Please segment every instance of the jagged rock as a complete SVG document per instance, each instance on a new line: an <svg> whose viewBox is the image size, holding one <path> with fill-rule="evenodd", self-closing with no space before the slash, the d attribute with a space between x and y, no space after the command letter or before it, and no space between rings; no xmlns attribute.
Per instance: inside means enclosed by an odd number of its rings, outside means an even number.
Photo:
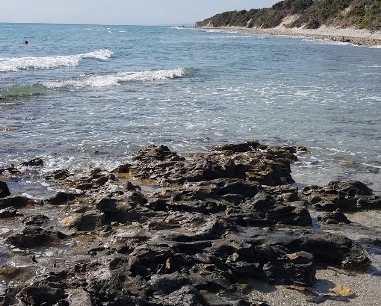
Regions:
<svg viewBox="0 0 381 306"><path fill-rule="evenodd" d="M0 198L4 198L10 196L10 192L8 187L6 183L5 182L0 180Z"/></svg>
<svg viewBox="0 0 381 306"><path fill-rule="evenodd" d="M226 209L226 216L230 222L243 226L269 226L278 224L300 226L311 226L312 220L310 215L303 202L297 202L285 203L277 202L269 195L262 194L255 198L253 202L249 201L240 205L240 206L233 208Z"/></svg>
<svg viewBox="0 0 381 306"><path fill-rule="evenodd" d="M80 183L82 184L78 184L75 188L83 191L92 189L94 187L93 184L94 183Z"/></svg>
<svg viewBox="0 0 381 306"><path fill-rule="evenodd" d="M59 192L54 196L46 200L49 204L56 205L62 205L74 200L78 195L79 194L67 192L60 191L62 192Z"/></svg>
<svg viewBox="0 0 381 306"><path fill-rule="evenodd" d="M151 290L156 294L169 294L179 289L185 285L189 284L189 280L181 275L181 274L177 272L173 272L175 273L160 275L153 275L149 281L148 282L148 286L149 284Z"/></svg>
<svg viewBox="0 0 381 306"><path fill-rule="evenodd" d="M340 209L343 211L355 211L363 209L381 209L381 198L377 196L374 196L372 190L362 183L358 181L339 182L335 181L329 183L326 187L310 186L304 188L301 193L300 196L311 203L316 210L333 211Z"/></svg>
<svg viewBox="0 0 381 306"><path fill-rule="evenodd" d="M126 163L128 164L123 164L119 166L111 172L116 173L128 173L130 172L131 164L130 164Z"/></svg>
<svg viewBox="0 0 381 306"><path fill-rule="evenodd" d="M357 244L350 239L344 236L327 233L318 233L314 235L307 235L303 240L300 246L300 249L313 254L317 262L342 266L345 268L357 268L369 265L370 264L370 260L363 249Z"/></svg>
<svg viewBox="0 0 381 306"><path fill-rule="evenodd" d="M51 176L58 188L67 189L80 184L87 184L92 187L80 193L60 192L46 202L57 206L36 205L41 203L22 197L6 197L0 199L0 211L13 215L16 208L28 217L17 223L21 218L2 221L10 230L2 233L6 243L13 244L0 249L4 264L0 271L0 275L7 283L7 303L12 306L18 302L27 305L92 305L163 306L176 305L251 306L268 304L247 299L251 281L255 280L274 284L313 287L315 279L315 264L339 266L348 269L357 269L369 264L369 259L361 246L348 238L324 232L324 226L317 232L313 231L311 217L307 209L311 205L352 206L358 209L377 206L377 199L366 186L358 183L332 183L328 186L306 188L299 196L297 187L291 185L290 163L295 159L294 154L300 148L292 147L272 147L253 142L234 145L228 145L217 150L181 156L164 146L152 146L142 150L135 156L134 163L119 167L117 175L98 168L87 172L76 171L74 175L62 170ZM343 220L343 215L334 208L320 220L327 223ZM28 268L10 267L13 254ZM66 251L62 256L50 255L57 249ZM44 269L46 273L36 275L37 269ZM46 301L40 302L45 291L48 297ZM56 230L63 227L66 236ZM62 288L64 292L57 293L54 288ZM17 226L28 225L19 232Z"/></svg>
<svg viewBox="0 0 381 306"><path fill-rule="evenodd" d="M56 170L52 173L46 176L47 179L62 180L66 179L67 178L72 175L67 169L59 169L61 170Z"/></svg>
<svg viewBox="0 0 381 306"><path fill-rule="evenodd" d="M51 306L57 303L66 297L65 290L62 288L58 288L43 284L44 285L32 286L28 286L20 292L20 300L28 305L47 305Z"/></svg>
<svg viewBox="0 0 381 306"><path fill-rule="evenodd" d="M25 218L21 221L26 225L42 226L40 225L42 225L50 219L47 216L39 214L40 215L32 215Z"/></svg>
<svg viewBox="0 0 381 306"><path fill-rule="evenodd" d="M206 301L197 289L191 286L185 286L180 289L172 292L168 295L168 305L177 306L203 306L207 305Z"/></svg>
<svg viewBox="0 0 381 306"><path fill-rule="evenodd" d="M260 149L264 150L267 146L263 145L256 141L251 141L249 142L242 143L236 144L228 144L219 146L215 146L211 148L216 151L226 151L239 152L243 152L254 151L260 148Z"/></svg>
<svg viewBox="0 0 381 306"><path fill-rule="evenodd" d="M75 221L73 225L74 228L79 231L93 231L98 228L102 226L104 223L104 215L101 213L94 212L90 211L83 214L78 218Z"/></svg>
<svg viewBox="0 0 381 306"><path fill-rule="evenodd" d="M346 216L342 213L340 209L336 209L336 211L332 212L328 212L321 215L317 217L317 220L323 223L328 224L340 224L344 223L345 224L349 224L351 223Z"/></svg>
<svg viewBox="0 0 381 306"><path fill-rule="evenodd" d="M22 166L29 167L42 167L44 163L42 159L40 158L35 158L31 160L26 162L21 163Z"/></svg>
<svg viewBox="0 0 381 306"><path fill-rule="evenodd" d="M50 244L55 241L65 238L65 235L59 232L54 232L45 230L41 228L32 226L29 226L24 229L19 234L15 234L7 238L7 242L19 248L25 249L38 247L42 246L46 246Z"/></svg>
<svg viewBox="0 0 381 306"><path fill-rule="evenodd" d="M291 177L290 163L293 155L290 151L285 149L261 151L254 151L239 153L228 151L224 153L218 152L207 153L186 159L172 152L166 147L159 147L151 146L140 151L135 157L135 160L139 162L134 166L141 178L147 178L155 180L160 184L173 183L182 184L185 182L197 182L223 178L229 178L244 179L250 181L256 181L261 184L274 186L280 184L289 184L294 182Z"/></svg>
<svg viewBox="0 0 381 306"><path fill-rule="evenodd" d="M314 283L315 279L316 268L314 264L313 255L309 253L301 251L296 253L283 255L282 257L278 257L278 260L269 262L263 266L263 270L266 275L267 279L269 283L280 284L291 284L295 285L300 286L312 287Z"/></svg>
<svg viewBox="0 0 381 306"><path fill-rule="evenodd" d="M29 206L32 206L41 205L41 202L22 196L13 196L15 197L0 198L0 209L9 208L7 207L21 208Z"/></svg>
<svg viewBox="0 0 381 306"><path fill-rule="evenodd" d="M15 208L11 207L6 207L8 208L0 209L0 219L3 218L10 218L22 215L23 214L18 213L18 212Z"/></svg>
<svg viewBox="0 0 381 306"><path fill-rule="evenodd" d="M78 288L80 289L76 289L71 292L70 293L68 298L69 306L92 306L90 294L83 289L84 288Z"/></svg>
<svg viewBox="0 0 381 306"><path fill-rule="evenodd" d="M185 159L181 157L175 153L171 151L170 150L167 146L162 145L160 146L149 146L141 150L135 155L133 159L136 161L144 162L145 163L149 163L157 161L165 161L163 160L172 161L178 161L183 160Z"/></svg>
<svg viewBox="0 0 381 306"><path fill-rule="evenodd" d="M103 198L103 199L99 201L96 205L96 208L102 212L106 213L107 214L109 212L116 212L117 208L116 204L116 200L109 198Z"/></svg>

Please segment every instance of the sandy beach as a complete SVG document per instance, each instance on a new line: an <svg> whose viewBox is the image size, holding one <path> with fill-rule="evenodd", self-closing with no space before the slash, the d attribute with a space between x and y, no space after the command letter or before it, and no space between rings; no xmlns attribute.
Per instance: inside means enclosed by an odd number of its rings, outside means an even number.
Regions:
<svg viewBox="0 0 381 306"><path fill-rule="evenodd" d="M270 35L285 36L307 37L317 39L326 39L334 41L351 43L358 45L365 45L374 46L381 45L381 31L375 31L363 30L352 28L336 28L324 26L317 29L293 28L288 28L281 24L280 26L273 28L266 29L258 28L232 27L204 27L207 29L216 29L226 31L236 31L245 33Z"/></svg>

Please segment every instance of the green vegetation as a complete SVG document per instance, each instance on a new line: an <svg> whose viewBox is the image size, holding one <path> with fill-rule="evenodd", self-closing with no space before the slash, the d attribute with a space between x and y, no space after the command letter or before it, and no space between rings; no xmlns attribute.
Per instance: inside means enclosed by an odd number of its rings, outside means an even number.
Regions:
<svg viewBox="0 0 381 306"><path fill-rule="evenodd" d="M381 30L381 0L286 0L277 3L270 8L226 12L216 15L196 24L199 26L209 26L217 27L232 26L270 28L278 26L286 16L296 16L295 21L287 26L294 27L317 28L323 25L341 27L349 27L353 26L362 29Z"/></svg>

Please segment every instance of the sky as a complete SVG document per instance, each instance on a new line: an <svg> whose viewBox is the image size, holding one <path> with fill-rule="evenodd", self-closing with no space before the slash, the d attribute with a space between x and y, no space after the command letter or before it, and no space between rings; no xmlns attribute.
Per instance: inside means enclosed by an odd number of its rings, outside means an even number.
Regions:
<svg viewBox="0 0 381 306"><path fill-rule="evenodd" d="M106 24L115 25L119 24L128 25L169 25L176 24L180 25L184 24L188 25L205 19L219 13L227 11L257 8L270 7L281 0L1 0L0 18L0 22L32 23Z"/></svg>

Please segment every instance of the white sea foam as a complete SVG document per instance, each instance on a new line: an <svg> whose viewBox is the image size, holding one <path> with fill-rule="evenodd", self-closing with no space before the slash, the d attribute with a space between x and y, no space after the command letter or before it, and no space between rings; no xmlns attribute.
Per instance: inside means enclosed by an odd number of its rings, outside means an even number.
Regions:
<svg viewBox="0 0 381 306"><path fill-rule="evenodd" d="M13 72L21 70L34 69L50 69L62 67L73 67L77 66L82 59L92 59L106 60L112 56L112 51L105 49L101 49L92 52L86 53L63 56L30 57L0 58L0 72Z"/></svg>
<svg viewBox="0 0 381 306"><path fill-rule="evenodd" d="M143 71L135 72L125 72L112 74L100 75L87 75L74 79L62 81L48 82L43 83L44 86L50 89L58 88L71 87L75 87L79 88L86 87L97 87L116 86L121 84L119 83L134 81L150 81L180 78L186 75L186 70L182 68L176 68L178 69L166 70Z"/></svg>

